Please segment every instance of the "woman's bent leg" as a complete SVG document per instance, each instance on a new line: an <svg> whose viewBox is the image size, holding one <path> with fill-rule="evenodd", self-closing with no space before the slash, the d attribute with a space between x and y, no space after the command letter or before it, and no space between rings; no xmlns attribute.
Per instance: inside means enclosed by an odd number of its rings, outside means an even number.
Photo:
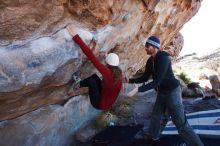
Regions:
<svg viewBox="0 0 220 146"><path fill-rule="evenodd" d="M89 89L89 93L90 101L93 107L97 109L101 109L99 108L99 104L101 99L101 79L95 74L93 74L93 75L87 78L80 82L80 87L88 87Z"/></svg>

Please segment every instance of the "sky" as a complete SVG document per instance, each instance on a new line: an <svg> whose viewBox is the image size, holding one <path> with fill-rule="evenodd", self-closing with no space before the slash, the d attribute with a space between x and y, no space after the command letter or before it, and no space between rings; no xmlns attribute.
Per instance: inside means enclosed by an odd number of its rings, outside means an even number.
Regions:
<svg viewBox="0 0 220 146"><path fill-rule="evenodd" d="M180 54L180 56L187 55L185 54L197 53L198 55L202 55L209 54L209 52L214 50L220 48L220 0L203 0L200 8L196 15L187 22L184 26L181 31L180 31L184 38L184 46Z"/></svg>

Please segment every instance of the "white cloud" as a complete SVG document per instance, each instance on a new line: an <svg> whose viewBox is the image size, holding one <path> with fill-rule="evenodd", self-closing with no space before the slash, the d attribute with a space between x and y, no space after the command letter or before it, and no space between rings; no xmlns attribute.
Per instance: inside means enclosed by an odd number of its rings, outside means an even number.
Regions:
<svg viewBox="0 0 220 146"><path fill-rule="evenodd" d="M186 23L181 31L182 34L184 38L184 45L183 49L179 55L183 55L195 52L198 54L202 55L203 54L208 53L212 50L214 50L220 47L220 36L219 38L220 32L220 16L219 18L220 11L219 7L220 5L220 1L218 0L203 0L202 3L201 8L200 8L198 13L187 23Z"/></svg>

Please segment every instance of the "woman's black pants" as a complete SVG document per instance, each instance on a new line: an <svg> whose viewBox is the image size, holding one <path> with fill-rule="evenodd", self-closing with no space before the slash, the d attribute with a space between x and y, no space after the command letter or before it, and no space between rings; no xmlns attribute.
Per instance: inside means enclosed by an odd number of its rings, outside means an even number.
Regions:
<svg viewBox="0 0 220 146"><path fill-rule="evenodd" d="M89 93L90 101L93 107L97 109L100 109L99 105L101 98L101 88L102 90L101 83L101 79L95 74L93 74L93 75L85 79L80 82L80 87L88 87L89 89Z"/></svg>

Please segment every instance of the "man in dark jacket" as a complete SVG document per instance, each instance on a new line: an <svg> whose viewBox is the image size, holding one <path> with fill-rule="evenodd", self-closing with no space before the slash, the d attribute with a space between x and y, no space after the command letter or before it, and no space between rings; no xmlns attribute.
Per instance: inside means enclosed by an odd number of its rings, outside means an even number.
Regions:
<svg viewBox="0 0 220 146"><path fill-rule="evenodd" d="M128 94L128 96L134 96L138 92L144 92L154 88L157 92L157 98L153 109L151 121L149 129L150 134L152 138L152 145L156 145L159 141L159 137L165 125L163 120L166 112L168 113L178 130L178 132L184 141L186 142L187 146L204 146L200 139L195 133L191 127L188 123L186 117L184 113L184 109L182 104L182 100L180 84L178 80L176 79L172 70L171 61L168 53L159 50L160 46L160 40L156 36L152 36L147 39L145 47L147 54L152 56L148 60L145 67L145 72L141 77L127 80L130 83L142 83L147 82L150 76L152 75L153 81L139 87L137 86L132 90Z"/></svg>

